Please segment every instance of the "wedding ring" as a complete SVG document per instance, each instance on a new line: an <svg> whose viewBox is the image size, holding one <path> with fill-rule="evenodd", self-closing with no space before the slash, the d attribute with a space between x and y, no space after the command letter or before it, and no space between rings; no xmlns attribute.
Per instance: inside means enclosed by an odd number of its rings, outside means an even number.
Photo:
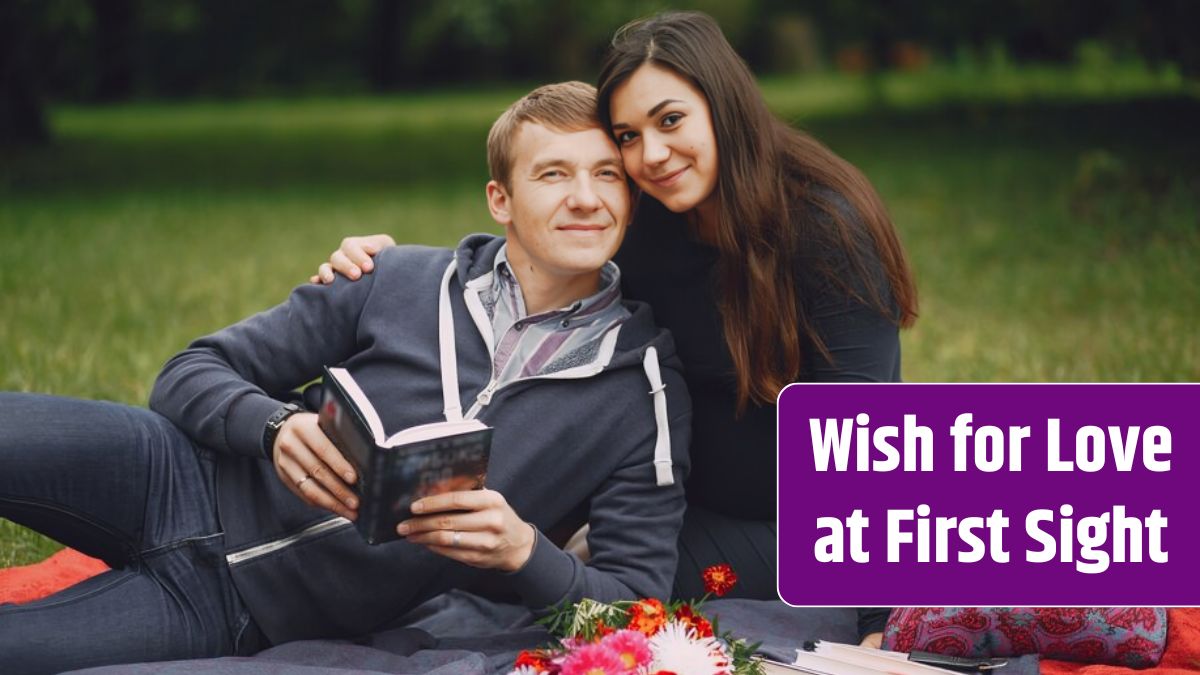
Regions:
<svg viewBox="0 0 1200 675"><path fill-rule="evenodd" d="M296 482L296 486L299 490L305 482L309 480L312 477L306 474L303 478Z"/></svg>
<svg viewBox="0 0 1200 675"><path fill-rule="evenodd" d="M455 548L459 548L461 541L461 532L457 531L454 531L452 538L451 546Z"/></svg>

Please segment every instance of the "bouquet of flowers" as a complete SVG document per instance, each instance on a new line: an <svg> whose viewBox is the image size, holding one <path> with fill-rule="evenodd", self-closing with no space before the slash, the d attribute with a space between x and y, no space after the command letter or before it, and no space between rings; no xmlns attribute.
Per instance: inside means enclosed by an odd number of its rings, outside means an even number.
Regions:
<svg viewBox="0 0 1200 675"><path fill-rule="evenodd" d="M763 675L761 664L751 658L756 647L719 631L715 621L710 621L700 613L701 606L712 595L723 596L735 585L737 576L728 564L711 566L702 573L707 593L701 600L688 602L645 599L607 604L587 599L558 608L541 621L560 641L556 646L520 653L509 675Z"/></svg>

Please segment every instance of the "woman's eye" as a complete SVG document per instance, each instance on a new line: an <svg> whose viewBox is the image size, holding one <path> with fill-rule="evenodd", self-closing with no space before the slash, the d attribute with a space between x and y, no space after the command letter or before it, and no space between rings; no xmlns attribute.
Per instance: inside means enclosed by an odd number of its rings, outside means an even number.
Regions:
<svg viewBox="0 0 1200 675"><path fill-rule="evenodd" d="M631 142L636 138L636 133L631 131L626 131L619 134L618 133L617 140L620 145L626 145Z"/></svg>
<svg viewBox="0 0 1200 675"><path fill-rule="evenodd" d="M662 118L661 122L661 126L666 127L672 127L677 125L682 119L683 115L679 113L670 113Z"/></svg>

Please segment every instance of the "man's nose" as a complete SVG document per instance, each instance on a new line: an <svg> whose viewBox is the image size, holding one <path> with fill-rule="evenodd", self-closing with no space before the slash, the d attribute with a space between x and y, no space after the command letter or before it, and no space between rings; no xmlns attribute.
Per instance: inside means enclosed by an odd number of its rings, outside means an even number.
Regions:
<svg viewBox="0 0 1200 675"><path fill-rule="evenodd" d="M670 150L667 145L659 138L657 134L648 133L643 136L642 150L643 156L643 163L650 166L658 165L666 162L670 155Z"/></svg>
<svg viewBox="0 0 1200 675"><path fill-rule="evenodd" d="M593 187L593 179L590 175L582 174L572 182L572 188L568 198L568 207L574 210L594 211L601 207L601 201Z"/></svg>

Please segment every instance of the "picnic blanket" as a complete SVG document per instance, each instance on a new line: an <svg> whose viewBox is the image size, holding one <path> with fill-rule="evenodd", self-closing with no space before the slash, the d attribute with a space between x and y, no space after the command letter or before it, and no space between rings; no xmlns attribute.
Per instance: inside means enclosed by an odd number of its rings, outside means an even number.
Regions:
<svg viewBox="0 0 1200 675"><path fill-rule="evenodd" d="M282 644L248 658L225 658L105 667L79 671L91 674L142 673L194 673L220 675L262 675L281 672L328 675L367 673L453 675L489 675L507 672L519 650L545 645L551 639L525 608L497 603L457 590L434 599L414 610L397 623L403 627L387 630L356 640L316 640ZM852 643L856 637L856 615L852 609L838 608L797 610L777 601L714 600L705 604L705 613L718 617L721 629L761 644L763 653L785 662L803 640L820 639ZM1088 665L1046 660L1040 663L1041 675L1194 675L1200 672L1200 609L1190 608L1169 611L1167 649L1160 666L1141 671L1112 666ZM39 564L0 570L0 602L30 602L108 569L103 563L66 548ZM1040 666L1037 657L1022 657L1004 669L1004 675L1038 675Z"/></svg>

